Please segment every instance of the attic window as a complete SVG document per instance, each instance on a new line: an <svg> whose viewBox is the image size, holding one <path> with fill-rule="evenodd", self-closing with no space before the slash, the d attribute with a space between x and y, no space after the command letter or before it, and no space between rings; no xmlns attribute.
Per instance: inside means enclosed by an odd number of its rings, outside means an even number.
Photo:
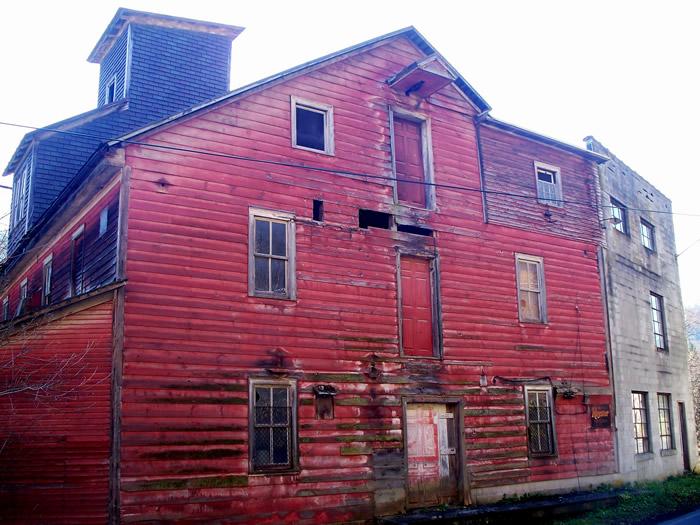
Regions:
<svg viewBox="0 0 700 525"><path fill-rule="evenodd" d="M107 85L105 92L105 104L109 104L115 101L116 97L116 76L114 76Z"/></svg>
<svg viewBox="0 0 700 525"><path fill-rule="evenodd" d="M292 96L291 100L292 126L292 147L333 155L334 151L333 142L333 110L332 106L319 103L304 101Z"/></svg>
<svg viewBox="0 0 700 525"><path fill-rule="evenodd" d="M390 229L391 225L392 215L387 213L364 209L360 209L358 214L359 222L359 227L363 229L367 229L370 227L385 229Z"/></svg>

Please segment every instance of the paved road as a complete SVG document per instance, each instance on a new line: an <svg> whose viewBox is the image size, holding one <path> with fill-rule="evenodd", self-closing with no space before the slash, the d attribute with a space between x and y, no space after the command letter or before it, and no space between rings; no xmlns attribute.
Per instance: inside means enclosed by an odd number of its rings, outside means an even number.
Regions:
<svg viewBox="0 0 700 525"><path fill-rule="evenodd" d="M671 520L665 521L658 524L659 525L700 525L700 509L690 513Z"/></svg>

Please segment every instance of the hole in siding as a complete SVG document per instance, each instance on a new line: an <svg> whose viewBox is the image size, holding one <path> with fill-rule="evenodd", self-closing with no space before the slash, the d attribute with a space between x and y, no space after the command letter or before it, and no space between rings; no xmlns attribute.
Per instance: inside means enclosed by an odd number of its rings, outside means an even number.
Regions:
<svg viewBox="0 0 700 525"><path fill-rule="evenodd" d="M434 233L431 229L412 225L402 224L397 224L397 230L400 232L409 233L417 235L432 237Z"/></svg>
<svg viewBox="0 0 700 525"><path fill-rule="evenodd" d="M313 220L319 222L323 221L324 213L324 201L315 199L313 201Z"/></svg>
<svg viewBox="0 0 700 525"><path fill-rule="evenodd" d="M358 215L360 228L365 229L372 227L384 229L390 229L391 225L392 215L387 213L370 210L360 209Z"/></svg>

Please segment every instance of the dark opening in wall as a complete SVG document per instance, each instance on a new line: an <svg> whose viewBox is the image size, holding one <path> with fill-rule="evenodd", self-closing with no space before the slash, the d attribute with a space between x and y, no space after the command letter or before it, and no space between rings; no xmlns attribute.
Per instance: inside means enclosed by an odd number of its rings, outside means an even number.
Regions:
<svg viewBox="0 0 700 525"><path fill-rule="evenodd" d="M387 213L370 210L360 209L358 214L359 222L359 227L365 229L372 227L386 229L390 229L391 227L392 215Z"/></svg>
<svg viewBox="0 0 700 525"><path fill-rule="evenodd" d="M432 229L411 225L401 224L397 224L397 230L400 232L409 233L417 235L432 237L434 233Z"/></svg>
<svg viewBox="0 0 700 525"><path fill-rule="evenodd" d="M313 221L323 221L324 213L324 202L321 200L313 199Z"/></svg>

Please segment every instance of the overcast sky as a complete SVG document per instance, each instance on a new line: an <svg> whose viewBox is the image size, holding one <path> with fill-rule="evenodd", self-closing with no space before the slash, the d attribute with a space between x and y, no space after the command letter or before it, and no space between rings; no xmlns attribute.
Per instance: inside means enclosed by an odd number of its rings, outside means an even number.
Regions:
<svg viewBox="0 0 700 525"><path fill-rule="evenodd" d="M460 72L493 107L493 116L583 147L582 137L591 134L671 199L676 212L700 215L700 182L696 152L700 146L696 123L700 121L699 10L693 2L553 1L501 1L463 2L419 1L289 1L153 0L47 1L26 0L0 3L0 121L43 126L96 107L98 67L85 59L119 6L247 27L233 45L231 87L236 87L305 61L409 25L414 25ZM685 305L700 304L700 217L674 216L678 252L695 243L679 259ZM4 168L24 131L0 125L0 163ZM0 189L0 217L9 211L10 191Z"/></svg>

